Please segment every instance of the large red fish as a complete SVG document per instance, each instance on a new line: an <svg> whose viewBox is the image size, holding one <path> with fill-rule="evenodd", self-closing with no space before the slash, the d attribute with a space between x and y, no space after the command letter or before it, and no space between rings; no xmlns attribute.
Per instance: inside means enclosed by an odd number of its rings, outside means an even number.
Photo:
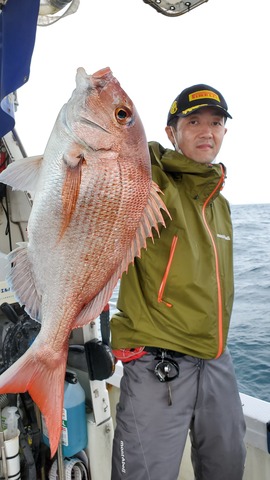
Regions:
<svg viewBox="0 0 270 480"><path fill-rule="evenodd" d="M161 209L166 209L160 197L158 187L151 181L151 169L147 143L142 123L132 102L108 67L88 76L83 68L79 68L76 77L76 87L69 101L62 107L51 134L43 157L33 157L13 162L0 176L0 181L19 189L34 192L34 202L28 224L29 242L21 245L9 255L11 270L9 277L12 289L31 317L41 322L41 330L35 341L25 354L5 372L0 376L0 393L16 393L28 391L44 416L48 430L52 457L57 449L61 432L64 380L70 332L75 328L84 326L97 317L110 298L113 290L122 273L146 245L146 238L152 236L152 226L157 230L159 221L164 225Z"/></svg>

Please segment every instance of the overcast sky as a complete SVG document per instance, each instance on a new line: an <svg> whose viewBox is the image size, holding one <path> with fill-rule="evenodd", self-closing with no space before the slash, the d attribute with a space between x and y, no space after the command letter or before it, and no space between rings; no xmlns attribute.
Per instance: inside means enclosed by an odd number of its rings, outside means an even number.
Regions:
<svg viewBox="0 0 270 480"><path fill-rule="evenodd" d="M136 106L145 128L147 139L158 141L166 147L171 147L164 131L168 110L172 102L181 90L195 83L206 83L221 91L227 102L233 119L227 122L228 131L218 158L226 165L228 176L224 190L224 194L232 204L255 203L270 203L270 179L269 124L270 84L269 63L270 31L269 27L270 9L270 0L253 1L249 0L211 0L182 16L171 18L158 13L142 0L82 0L77 12L47 27L38 27L29 80L17 93L19 102L15 127L29 156L43 152L60 108L69 98L75 86L75 76L77 68L82 65L89 75L108 65Z"/></svg>

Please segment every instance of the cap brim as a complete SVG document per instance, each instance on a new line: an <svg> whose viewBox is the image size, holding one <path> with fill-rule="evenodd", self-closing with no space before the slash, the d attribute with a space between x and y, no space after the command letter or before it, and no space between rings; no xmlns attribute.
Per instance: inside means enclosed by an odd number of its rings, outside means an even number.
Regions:
<svg viewBox="0 0 270 480"><path fill-rule="evenodd" d="M203 103L205 104L193 106L192 108L186 110L185 113L181 112L177 113L176 116L179 117L183 118L188 116L194 113L196 110L204 108L210 108L208 107L215 108L221 110L223 115L228 118L232 119L232 117L227 110L220 106L219 105L207 104Z"/></svg>

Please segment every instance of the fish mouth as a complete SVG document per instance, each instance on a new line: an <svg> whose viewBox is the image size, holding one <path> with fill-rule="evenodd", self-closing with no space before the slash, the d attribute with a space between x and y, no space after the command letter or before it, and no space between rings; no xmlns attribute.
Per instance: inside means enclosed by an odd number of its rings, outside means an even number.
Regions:
<svg viewBox="0 0 270 480"><path fill-rule="evenodd" d="M96 79L101 78L109 74L112 74L112 72L110 68L109 67L105 67L105 68L99 70L93 74L92 73L92 77Z"/></svg>

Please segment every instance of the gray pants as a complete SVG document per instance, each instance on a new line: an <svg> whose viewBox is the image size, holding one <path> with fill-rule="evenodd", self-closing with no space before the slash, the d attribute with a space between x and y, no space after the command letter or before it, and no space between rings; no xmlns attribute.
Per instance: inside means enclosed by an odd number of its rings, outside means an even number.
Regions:
<svg viewBox="0 0 270 480"><path fill-rule="evenodd" d="M157 361L151 353L125 364L121 386L120 399L117 407L115 436L113 445L112 480L177 480L181 461L187 436L190 430L192 463L196 480L242 480L245 457L245 450L243 439L245 432L245 424L230 353L226 351L219 359L203 360L188 356L176 359L180 369L179 377L169 382L171 391L172 405L168 401L168 383L161 383L153 372Z"/></svg>

